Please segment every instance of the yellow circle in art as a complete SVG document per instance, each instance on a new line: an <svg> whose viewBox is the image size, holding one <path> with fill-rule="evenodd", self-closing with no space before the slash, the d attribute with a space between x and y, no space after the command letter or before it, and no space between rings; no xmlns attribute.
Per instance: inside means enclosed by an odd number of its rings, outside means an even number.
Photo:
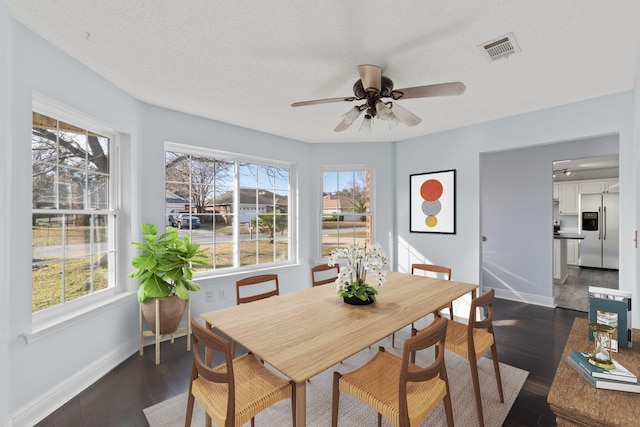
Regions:
<svg viewBox="0 0 640 427"><path fill-rule="evenodd" d="M425 224L429 227L434 227L436 226L438 221L436 216L434 216L430 215L432 216L427 216L425 219Z"/></svg>

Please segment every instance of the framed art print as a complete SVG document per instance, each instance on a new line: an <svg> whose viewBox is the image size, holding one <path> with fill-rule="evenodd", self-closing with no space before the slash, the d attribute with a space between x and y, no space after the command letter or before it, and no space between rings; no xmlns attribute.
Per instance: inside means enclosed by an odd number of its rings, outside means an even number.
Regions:
<svg viewBox="0 0 640 427"><path fill-rule="evenodd" d="M455 196L456 186L456 170L446 170L442 171L410 175L410 232L456 234L456 200Z"/></svg>

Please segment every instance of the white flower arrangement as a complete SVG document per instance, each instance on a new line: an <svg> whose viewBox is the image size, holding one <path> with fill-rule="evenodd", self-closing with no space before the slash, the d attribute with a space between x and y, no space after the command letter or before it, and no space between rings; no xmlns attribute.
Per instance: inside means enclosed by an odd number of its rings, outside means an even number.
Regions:
<svg viewBox="0 0 640 427"><path fill-rule="evenodd" d="M346 259L346 266L340 268L340 272L336 280L336 288L340 297L357 297L363 301L370 300L375 301L378 291L372 285L379 287L383 285L386 275L386 271L382 269L387 265L387 259L380 245L377 243L371 245L362 247L356 244L341 248L334 249L328 257L328 265L332 266L338 263L338 259ZM370 273L371 283L367 283L367 273Z"/></svg>

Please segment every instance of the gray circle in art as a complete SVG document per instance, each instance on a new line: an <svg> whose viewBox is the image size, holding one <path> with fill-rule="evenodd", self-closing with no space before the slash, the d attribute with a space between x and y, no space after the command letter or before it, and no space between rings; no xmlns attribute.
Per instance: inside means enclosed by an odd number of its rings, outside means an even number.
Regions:
<svg viewBox="0 0 640 427"><path fill-rule="evenodd" d="M425 215L430 216L434 216L441 212L441 204L439 200L432 201L434 202L424 201L422 204L422 210Z"/></svg>

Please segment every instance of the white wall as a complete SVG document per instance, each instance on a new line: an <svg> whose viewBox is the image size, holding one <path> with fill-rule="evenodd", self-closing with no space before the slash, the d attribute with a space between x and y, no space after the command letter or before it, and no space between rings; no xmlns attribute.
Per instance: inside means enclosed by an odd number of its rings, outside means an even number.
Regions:
<svg viewBox="0 0 640 427"><path fill-rule="evenodd" d="M0 149L3 154L0 158L0 168L3 172L3 176L0 180L0 200L8 200L12 180L6 178L11 176L11 155L12 147L10 142L11 110L11 85L10 81L11 71L10 66L11 46L13 29L10 17L7 11L5 2L0 2ZM8 379L10 370L9 363L9 326L5 319L9 311L11 301L12 287L7 280L3 280L0 286L1 292L4 297L0 299L0 425L4 425L9 411L8 397L9 393L9 384ZM0 270L6 279L9 266L9 261L5 255L9 253L10 247L10 240L6 238L8 230L5 230L4 238L0 239ZM0 223L8 225L10 216L10 204L2 202L0 206Z"/></svg>
<svg viewBox="0 0 640 427"><path fill-rule="evenodd" d="M399 203L397 209L398 239L398 269L406 269L412 261L419 258L451 266L457 280L480 283L481 273L480 154L484 153L580 139L598 135L619 134L620 141L621 245L620 274L620 289L633 290L635 299L639 297L635 279L635 254L632 240L636 224L636 152L633 131L633 93L627 92L472 126L397 143L396 160L396 176ZM457 218L458 230L456 236L409 233L407 208L408 204L408 175L415 173L434 171L445 169L457 169ZM550 235L545 234L530 240L530 250L540 254L543 259L551 259ZM532 295L548 296L548 290L531 288L523 291ZM634 315L634 324L639 324L640 314L637 310ZM551 184L549 180L549 195L551 195ZM522 262L527 262L527 258L522 256ZM523 282L531 278L522 277Z"/></svg>

